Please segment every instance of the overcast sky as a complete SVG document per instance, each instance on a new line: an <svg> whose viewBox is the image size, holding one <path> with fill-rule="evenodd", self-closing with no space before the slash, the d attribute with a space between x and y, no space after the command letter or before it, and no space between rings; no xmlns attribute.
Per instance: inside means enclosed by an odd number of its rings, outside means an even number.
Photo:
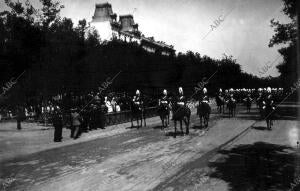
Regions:
<svg viewBox="0 0 300 191"><path fill-rule="evenodd" d="M263 76L275 76L279 75L275 66L283 59L277 59L279 55L277 51L279 47L269 48L268 45L270 39L274 33L269 21L273 18L285 23L290 21L282 12L283 4L281 0L109 0L108 2L112 4L113 11L118 15L129 14L133 14L135 22L139 24L139 28L144 35L149 36L154 36L155 40L164 41L169 44L173 45L177 52L185 52L189 50L200 53L200 55L207 55L213 58L221 58L223 53L233 56L246 72L258 75L261 68L267 63L271 63L275 60L274 64ZM62 0L60 1L65 7L62 12L62 16L70 18L77 24L77 21L84 18L90 21L94 13L95 7L95 3L102 3L107 1L101 0ZM219 26L212 30L211 26L219 18L223 19Z"/></svg>

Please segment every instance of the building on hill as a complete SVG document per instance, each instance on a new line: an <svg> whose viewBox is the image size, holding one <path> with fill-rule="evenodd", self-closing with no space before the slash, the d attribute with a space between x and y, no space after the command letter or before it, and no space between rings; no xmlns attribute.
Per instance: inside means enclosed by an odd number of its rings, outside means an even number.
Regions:
<svg viewBox="0 0 300 191"><path fill-rule="evenodd" d="M166 43L159 41L155 41L153 37L145 37L138 28L138 24L134 22L133 15L130 14L126 15L120 15L117 22L117 14L113 13L111 4L107 3L103 3L101 4L96 4L94 16L92 18L91 26L93 26L98 32L102 40L108 40L117 39L128 42L135 42L139 44L142 48L149 52L156 53L169 56L175 54L175 51L172 45L167 45Z"/></svg>

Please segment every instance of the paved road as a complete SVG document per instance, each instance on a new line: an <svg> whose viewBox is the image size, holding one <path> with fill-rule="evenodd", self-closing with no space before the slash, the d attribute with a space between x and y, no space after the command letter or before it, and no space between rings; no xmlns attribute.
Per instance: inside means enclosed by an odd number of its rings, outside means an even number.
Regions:
<svg viewBox="0 0 300 191"><path fill-rule="evenodd" d="M0 176L2 180L2 189L9 190L43 190L48 191L85 190L185 190L287 190L293 187L292 182L298 183L295 178L300 177L300 168L298 164L298 153L296 148L299 134L299 125L297 121L285 120L279 120L274 122L275 128L271 131L265 130L263 122L256 122L256 111L246 115L244 108L240 108L236 118L230 118L213 115L209 125L211 127L206 134L199 127L199 122L196 116L192 116L192 128L189 136L171 136L174 129L170 127L164 131L160 131L160 124L158 119L153 120L149 126L141 129L128 129L120 133L109 135L93 140L19 157L1 162L1 169Z"/></svg>

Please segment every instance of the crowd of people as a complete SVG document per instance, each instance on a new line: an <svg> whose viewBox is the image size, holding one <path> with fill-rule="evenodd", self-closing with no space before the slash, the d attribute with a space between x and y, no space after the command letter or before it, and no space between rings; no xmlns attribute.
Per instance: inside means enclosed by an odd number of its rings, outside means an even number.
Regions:
<svg viewBox="0 0 300 191"><path fill-rule="evenodd" d="M0 120L4 118L17 118L17 128L21 130L21 121L26 120L43 123L45 125L53 125L55 129L54 141L58 142L62 141L62 128L66 127L71 129L71 133L70 137L76 139L80 136L82 132L86 132L98 129L105 129L105 114L108 113L132 110L132 105L140 105L136 107L141 109L141 105L145 106L157 106L159 115L163 112L168 116L168 124L170 113L167 108L171 100L171 96L169 96L166 89L164 89L160 98L154 98L145 105L145 98L141 96L141 92L137 89L136 95L132 97L125 93L111 93L105 96L100 95L99 93L91 92L85 95L74 95L73 93L67 94L68 93L58 95L46 100L40 99L32 99L22 106L20 104L15 110L9 109L1 109L0 114L1 112ZM261 113L274 107L274 103L279 101L284 96L284 92L282 88L267 88L249 89L224 89L226 90L219 89L216 95L216 100L218 107L223 101L224 106L230 102L239 103L245 103L247 110L250 113L251 105L255 101ZM182 107L186 106L188 100L186 98L183 92L183 88L179 87L176 99L176 104ZM209 98L207 88L203 88L201 92L196 95L196 100L202 103L209 103ZM218 111L222 112L220 107ZM39 102L38 100L44 100Z"/></svg>

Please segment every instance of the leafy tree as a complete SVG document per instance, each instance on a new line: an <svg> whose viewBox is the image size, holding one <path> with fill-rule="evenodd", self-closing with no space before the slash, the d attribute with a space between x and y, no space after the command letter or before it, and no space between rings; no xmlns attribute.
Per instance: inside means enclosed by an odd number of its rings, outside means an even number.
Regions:
<svg viewBox="0 0 300 191"><path fill-rule="evenodd" d="M269 43L269 47L272 47L276 45L286 45L277 51L283 56L283 62L276 67L280 73L280 77L285 86L288 87L292 85L296 81L298 76L296 72L297 70L297 51L296 53L297 45L296 47L297 41L297 17L296 4L296 0L283 0L284 5L283 12L291 19L291 23L283 24L273 19L271 21L271 25L274 29L275 34L271 38Z"/></svg>

